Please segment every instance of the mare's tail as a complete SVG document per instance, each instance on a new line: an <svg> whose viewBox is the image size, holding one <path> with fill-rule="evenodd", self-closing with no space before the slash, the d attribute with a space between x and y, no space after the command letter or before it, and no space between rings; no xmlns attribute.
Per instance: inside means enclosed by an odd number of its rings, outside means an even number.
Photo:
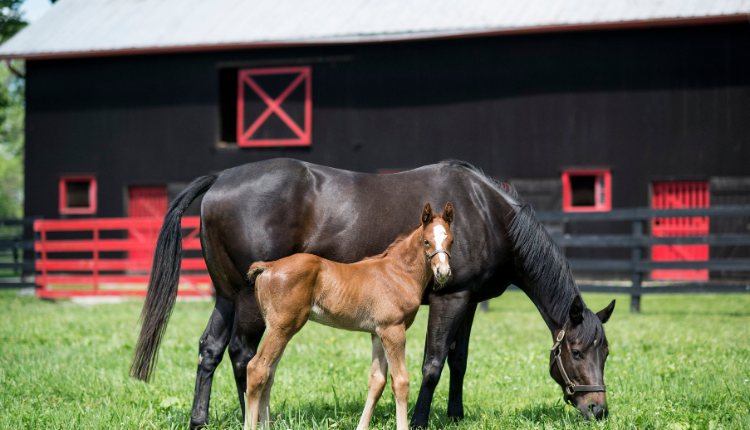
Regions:
<svg viewBox="0 0 750 430"><path fill-rule="evenodd" d="M182 238L181 216L189 205L201 194L207 191L216 181L220 174L199 177L183 190L170 205L166 215L158 237L145 301L141 316L142 326L130 371L132 377L148 382L151 377L157 361L157 353L176 299L181 266Z"/></svg>

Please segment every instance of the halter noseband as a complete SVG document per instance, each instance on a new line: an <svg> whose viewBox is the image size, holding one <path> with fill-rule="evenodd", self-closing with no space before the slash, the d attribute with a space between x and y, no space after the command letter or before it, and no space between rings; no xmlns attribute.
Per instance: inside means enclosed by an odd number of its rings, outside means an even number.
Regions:
<svg viewBox="0 0 750 430"><path fill-rule="evenodd" d="M569 322L558 334L556 338L553 347L549 350L554 353L550 363L550 372L555 363L556 363L565 384L564 391L566 394L565 402L570 402L570 396L574 395L577 392L606 392L606 385L577 385L571 381L566 372L560 357L562 342L569 324Z"/></svg>
<svg viewBox="0 0 750 430"><path fill-rule="evenodd" d="M443 253L447 255L449 260L451 259L451 255L450 254L447 250L443 249L440 249L428 254L428 262L431 261L432 258L439 253Z"/></svg>

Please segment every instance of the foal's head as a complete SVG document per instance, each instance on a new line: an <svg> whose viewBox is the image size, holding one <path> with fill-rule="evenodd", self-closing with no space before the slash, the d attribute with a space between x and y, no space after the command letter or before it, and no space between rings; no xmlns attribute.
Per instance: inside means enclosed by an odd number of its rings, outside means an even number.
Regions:
<svg viewBox="0 0 750 430"><path fill-rule="evenodd" d="M424 206L421 219L424 248L438 288L440 288L449 281L452 275L450 264L450 252L453 241L453 236L450 230L450 224L453 220L454 216L454 212L452 204L448 202L445 207L443 213L439 215L433 212L429 203Z"/></svg>
<svg viewBox="0 0 750 430"><path fill-rule="evenodd" d="M584 306L581 296L577 294L569 309L569 321L564 328L554 333L556 343L551 351L550 374L562 387L565 401L569 402L577 408L586 419L604 419L608 413L603 376L605 362L609 353L608 344L604 331L603 324L608 321L614 309L615 300L596 314ZM559 364L555 356L559 356Z"/></svg>

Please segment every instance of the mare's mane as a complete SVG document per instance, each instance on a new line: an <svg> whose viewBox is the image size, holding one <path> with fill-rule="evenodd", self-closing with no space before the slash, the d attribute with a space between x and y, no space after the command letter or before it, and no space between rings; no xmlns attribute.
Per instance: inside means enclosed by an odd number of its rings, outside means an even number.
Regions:
<svg viewBox="0 0 750 430"><path fill-rule="evenodd" d="M522 200L513 186L509 183L489 177L480 169L466 162L455 160L447 160L440 163L457 167L469 171L498 191L514 209L515 215L510 223L508 236L513 245L513 249L522 270L527 276L534 289L534 296L539 300L543 300L553 319L563 323L569 320L569 309L575 297L581 295L567 260L544 226L538 221L531 206ZM580 342L586 347L594 341L604 337L603 327L597 316L590 309L584 308L582 329L576 330L574 341Z"/></svg>

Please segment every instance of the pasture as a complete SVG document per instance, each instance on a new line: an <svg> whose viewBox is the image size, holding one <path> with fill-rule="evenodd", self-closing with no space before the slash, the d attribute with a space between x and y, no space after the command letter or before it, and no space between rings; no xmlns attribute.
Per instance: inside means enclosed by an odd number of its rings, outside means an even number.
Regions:
<svg viewBox="0 0 750 430"><path fill-rule="evenodd" d="M573 428L707 430L750 429L750 295L698 295L644 296L641 315L628 314L628 296L617 296L617 309L606 327L611 351L605 374L610 415L603 423L582 423L576 410L563 404L559 387L548 377L550 335L536 309L521 292L509 292L490 303L490 313L477 313L471 339L469 363L465 384L466 419L455 425L445 418L449 369L445 368L432 406L431 429L544 429ZM140 301L83 306L64 301L53 302L21 297L12 291L0 291L0 428L5 429L176 429L187 428L192 402L197 356L197 343L212 309L211 302L178 302L168 329L153 382L147 385L126 376L139 328ZM291 341L278 370L272 400L273 429L351 429L356 427L366 396L371 347L369 335L341 331L310 323ZM214 381L211 408L211 428L242 428L232 373L225 356ZM408 331L407 360L411 384L409 416L418 392L427 310L422 308L414 326ZM376 410L371 429L395 429L395 404L389 384ZM583 294L587 305L597 312L614 296L602 294Z"/></svg>

